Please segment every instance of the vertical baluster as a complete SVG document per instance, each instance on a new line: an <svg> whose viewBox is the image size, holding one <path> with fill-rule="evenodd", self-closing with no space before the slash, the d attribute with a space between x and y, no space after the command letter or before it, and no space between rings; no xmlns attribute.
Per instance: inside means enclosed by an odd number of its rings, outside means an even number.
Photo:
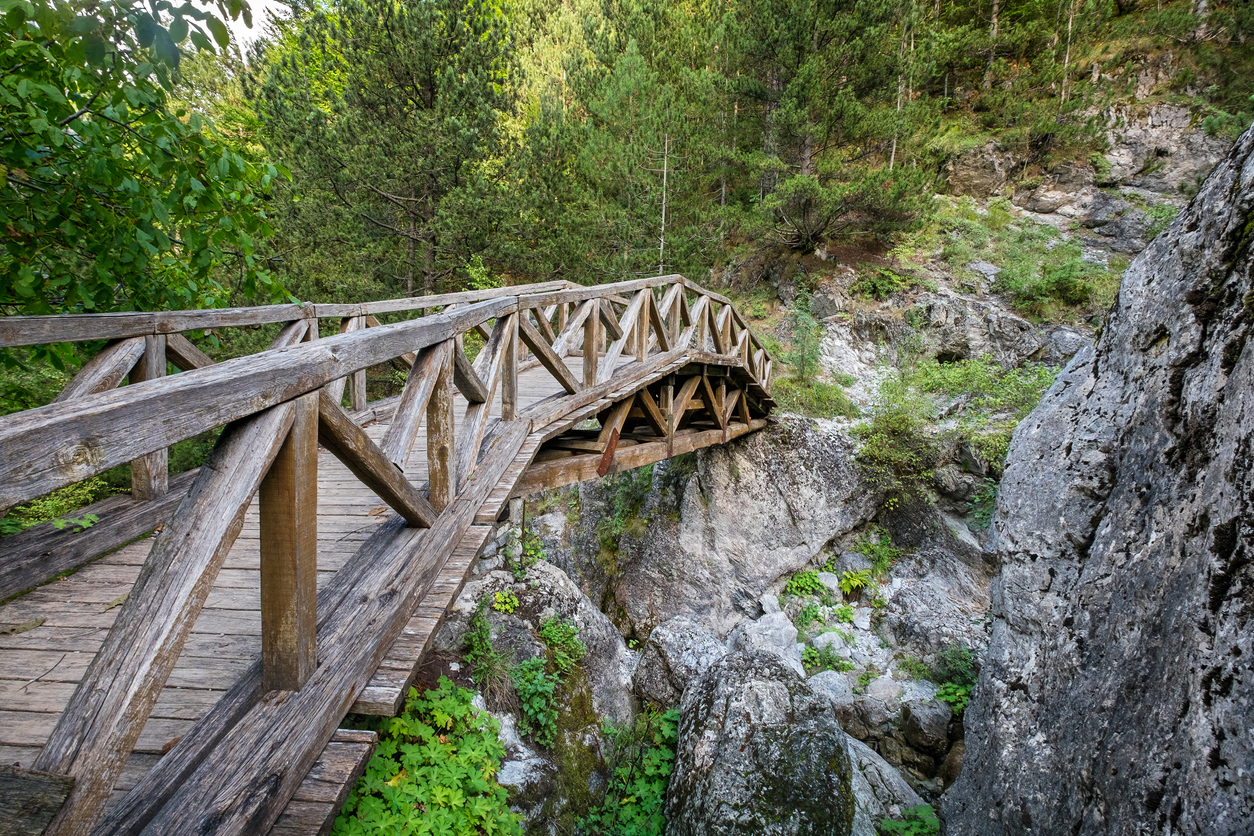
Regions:
<svg viewBox="0 0 1254 836"><path fill-rule="evenodd" d="M583 352L583 386L588 387L595 386L597 382L598 361L600 351L601 333L599 309L600 301L593 299L590 312L584 323Z"/></svg>
<svg viewBox="0 0 1254 836"><path fill-rule="evenodd" d="M515 420L517 409L517 400L518 318L524 314L520 312L510 316L505 337L505 344L501 347L504 354L502 362L501 419L505 421Z"/></svg>
<svg viewBox="0 0 1254 836"><path fill-rule="evenodd" d="M131 461L132 477L132 495L135 499L150 500L164 495L168 489L168 452L166 448L162 448ZM162 335L145 336L144 353L130 373L129 380L133 383L162 378L166 371L166 337Z"/></svg>
<svg viewBox="0 0 1254 836"><path fill-rule="evenodd" d="M454 411L452 387L453 351L449 351L447 361L436 371L438 378L427 406L427 446L429 489L428 501L437 512L442 512L457 491L451 460L454 443Z"/></svg>
<svg viewBox="0 0 1254 836"><path fill-rule="evenodd" d="M350 378L350 405L353 410L360 410L365 409L367 404L366 385L366 370L362 369L353 373ZM366 328L367 324L364 317L356 317L356 329Z"/></svg>
<svg viewBox="0 0 1254 836"><path fill-rule="evenodd" d="M300 690L316 668L318 392L297 398L293 424L279 452L261 484L259 492L263 685L268 690Z"/></svg>

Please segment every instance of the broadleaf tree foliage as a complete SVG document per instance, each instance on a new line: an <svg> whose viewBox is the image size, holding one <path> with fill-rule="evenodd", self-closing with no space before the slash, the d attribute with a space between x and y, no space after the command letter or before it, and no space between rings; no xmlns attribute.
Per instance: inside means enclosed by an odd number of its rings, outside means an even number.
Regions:
<svg viewBox="0 0 1254 836"><path fill-rule="evenodd" d="M257 252L257 243L272 232L264 195L283 171L273 164L260 164L217 135L205 115L172 110L170 94L176 84L182 51L191 47L206 54L230 43L224 18L250 15L242 0L206 7L157 1L114 0L78 8L52 0L0 0L4 28L0 46L0 180L0 229L4 230L0 261L0 308L6 315L212 306L226 304L234 293L266 299L282 292Z"/></svg>

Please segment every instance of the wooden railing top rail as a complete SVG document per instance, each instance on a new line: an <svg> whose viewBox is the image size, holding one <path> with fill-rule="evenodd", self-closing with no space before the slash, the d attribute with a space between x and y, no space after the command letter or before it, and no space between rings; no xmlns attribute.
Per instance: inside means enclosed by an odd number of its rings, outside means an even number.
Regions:
<svg viewBox="0 0 1254 836"><path fill-rule="evenodd" d="M0 345L91 339L160 335L187 329L296 320L319 316L362 316L381 305L396 305L391 310L468 303L463 307L405 321L354 330L129 385L61 401L0 418L0 510L29 499L326 386L359 371L404 356L411 356L498 318L525 311L541 316L540 308L602 298L601 320L615 322L605 299L669 285L694 291L698 301L692 311L706 311L711 301L725 305L724 314L739 324L740 337L726 346L710 312L709 330L719 355L740 355L752 378L770 377L763 347L727 300L676 274L588 287L558 282L352 306L294 305L224 310L104 315L0 318ZM571 347L568 339L554 341L554 346Z"/></svg>
<svg viewBox="0 0 1254 836"><path fill-rule="evenodd" d="M0 347L13 347L60 342L73 342L166 334L198 329L233 327L278 323L310 318L359 316L475 302L518 295L547 292L580 286L565 280L546 283L352 304L287 304L236 308L171 311L0 317Z"/></svg>

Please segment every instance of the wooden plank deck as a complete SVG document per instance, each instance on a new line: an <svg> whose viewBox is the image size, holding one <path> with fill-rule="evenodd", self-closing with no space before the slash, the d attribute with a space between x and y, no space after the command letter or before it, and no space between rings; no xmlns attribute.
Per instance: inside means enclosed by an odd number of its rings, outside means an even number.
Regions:
<svg viewBox="0 0 1254 836"><path fill-rule="evenodd" d="M147 536L0 607L0 765L30 768L107 634L154 541ZM261 655L259 525L256 498L179 659L115 787L111 803L123 797ZM518 461L489 498L436 581L352 709L358 713L392 715L399 710L418 665L510 496L510 488L528 462ZM318 456L318 578L319 590L393 511L324 448ZM303 787L272 830L273 834L323 833L369 755L361 741L348 746L342 733L331 741L306 780L322 786L316 793ZM538 367L519 375L518 404L521 409L563 390L550 374ZM408 479L419 486L427 480L426 433L419 432L405 470ZM378 417L365 430L376 443L384 437L395 401L378 401L363 417ZM455 414L460 428L466 402L457 393ZM341 779L343 794L326 789L332 775ZM538 439L524 447L528 460L540 443ZM578 375L579 357L567 358L568 366ZM500 414L499 399L493 405L494 417Z"/></svg>

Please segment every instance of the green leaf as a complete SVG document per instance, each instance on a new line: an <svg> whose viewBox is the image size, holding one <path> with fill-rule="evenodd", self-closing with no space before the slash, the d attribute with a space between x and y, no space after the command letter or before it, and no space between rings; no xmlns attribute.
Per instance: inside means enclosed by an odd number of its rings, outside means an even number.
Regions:
<svg viewBox="0 0 1254 836"><path fill-rule="evenodd" d="M187 22L183 17L179 16L173 19L169 28L169 35L176 44L182 42L187 38L189 31Z"/></svg>
<svg viewBox="0 0 1254 836"><path fill-rule="evenodd" d="M211 53L215 52L213 44L207 36L203 32L196 28L192 28L189 32L189 37L193 44L197 49Z"/></svg>
<svg viewBox="0 0 1254 836"><path fill-rule="evenodd" d="M96 30L99 26L99 22L93 17L80 15L75 17L73 21L66 27L66 31L71 34L78 35L83 35Z"/></svg>
<svg viewBox="0 0 1254 836"><path fill-rule="evenodd" d="M136 38L140 46L144 48L148 48L152 46L159 26L154 18L146 13L141 13L138 18L135 27Z"/></svg>
<svg viewBox="0 0 1254 836"><path fill-rule="evenodd" d="M205 21L208 28L209 28L219 46L225 49L229 46L230 40L229 30L223 22L215 17L212 17Z"/></svg>
<svg viewBox="0 0 1254 836"><path fill-rule="evenodd" d="M172 68L178 68L180 52L174 40L168 31L158 26L153 45L153 52L162 63Z"/></svg>
<svg viewBox="0 0 1254 836"><path fill-rule="evenodd" d="M86 59L90 64L98 66L103 64L107 53L107 46L104 38L98 34L93 32L85 36L82 41L85 52Z"/></svg>

